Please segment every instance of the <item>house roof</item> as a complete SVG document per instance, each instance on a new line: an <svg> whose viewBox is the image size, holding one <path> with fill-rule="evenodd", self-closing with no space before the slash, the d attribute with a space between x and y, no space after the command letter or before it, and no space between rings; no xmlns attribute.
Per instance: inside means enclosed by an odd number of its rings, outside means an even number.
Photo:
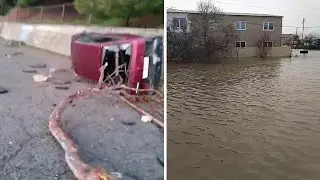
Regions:
<svg viewBox="0 0 320 180"><path fill-rule="evenodd" d="M225 15L236 16L248 16L265 17L282 17L284 16L276 15L268 14L264 14L248 13L243 13L227 12L221 12ZM189 10L185 10L171 9L167 9L167 12L174 13L190 13L195 14L199 13L199 11Z"/></svg>

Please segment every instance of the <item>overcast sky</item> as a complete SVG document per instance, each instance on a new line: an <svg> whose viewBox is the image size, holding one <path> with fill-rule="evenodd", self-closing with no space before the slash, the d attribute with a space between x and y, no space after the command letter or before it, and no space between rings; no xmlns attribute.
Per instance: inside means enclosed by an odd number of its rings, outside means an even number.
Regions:
<svg viewBox="0 0 320 180"><path fill-rule="evenodd" d="M305 18L305 34L310 33L310 32L320 34L320 0L262 0L264 1L256 0L212 0L212 2L226 12L254 13L274 14L284 16L283 21L283 26L295 26L293 27L283 27L283 33L296 33L296 27L302 27L302 19ZM199 0L165 0L167 8L172 7L179 9L186 10L196 10L196 4ZM300 36L303 28L299 28L298 32ZM309 28L311 27L319 27L317 28Z"/></svg>

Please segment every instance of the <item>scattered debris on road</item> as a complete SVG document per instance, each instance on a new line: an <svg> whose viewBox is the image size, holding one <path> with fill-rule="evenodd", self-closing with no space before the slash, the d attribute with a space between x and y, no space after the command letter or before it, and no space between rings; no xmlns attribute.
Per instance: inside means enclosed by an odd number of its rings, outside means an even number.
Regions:
<svg viewBox="0 0 320 180"><path fill-rule="evenodd" d="M56 80L52 82L52 84L59 85L65 85L73 83L72 82L68 80L65 81L61 80Z"/></svg>
<svg viewBox="0 0 320 180"><path fill-rule="evenodd" d="M161 166L164 166L164 162L163 159L158 156L157 159L157 160Z"/></svg>
<svg viewBox="0 0 320 180"><path fill-rule="evenodd" d="M159 126L163 128L164 127L164 123L158 119L154 117L147 112L141 108L140 108L134 104L129 101L129 100L124 97L120 97L121 100L130 106L134 109L139 112L145 116L147 116L152 117L151 122L155 123L158 127ZM148 118L144 119L142 116L141 121L146 120L149 120L147 119Z"/></svg>
<svg viewBox="0 0 320 180"><path fill-rule="evenodd" d="M4 46L15 47L24 46L25 44L25 43L21 41L11 40L5 40L5 42Z"/></svg>
<svg viewBox="0 0 320 180"><path fill-rule="evenodd" d="M4 56L8 57L6 58L11 58L11 56L23 55L22 54L24 53L20 52L15 52L11 54L4 54Z"/></svg>
<svg viewBox="0 0 320 180"><path fill-rule="evenodd" d="M37 74L33 76L34 81L37 82L44 82L48 81L49 77L48 79L48 76L46 76L39 74Z"/></svg>
<svg viewBox="0 0 320 180"><path fill-rule="evenodd" d="M4 88L5 87L0 86L0 94L5 94L9 92L8 89Z"/></svg>
<svg viewBox="0 0 320 180"><path fill-rule="evenodd" d="M95 95L107 94L111 95L117 95L121 99L128 104L128 100L125 99L135 95L129 95L126 91L133 89L122 84L122 81L116 84L112 83L106 84L104 82L100 81L96 87L91 87L85 90L80 90L74 93L67 98L56 106L49 119L49 129L52 135L58 142L61 146L65 152L65 159L69 167L73 173L75 177L79 180L110 180L121 179L122 177L121 173L117 172L110 173L103 169L93 167L87 163L83 162L79 154L79 151L76 145L72 139L63 129L63 125L61 117L63 113L72 103L78 99L86 97L91 97ZM143 114L142 119L143 122L159 121L163 128L163 123L158 120L142 110L131 104L131 106L138 111ZM136 122L122 122L123 124L128 125L134 125ZM105 75L101 72L100 80ZM114 117L109 120L113 121ZM143 91L149 91L144 89L143 89Z"/></svg>
<svg viewBox="0 0 320 180"><path fill-rule="evenodd" d="M31 65L28 67L35 68L45 68L48 66L45 64L40 63L38 64Z"/></svg>
<svg viewBox="0 0 320 180"><path fill-rule="evenodd" d="M29 69L23 69L22 72L27 73L37 73L37 70Z"/></svg>
<svg viewBox="0 0 320 180"><path fill-rule="evenodd" d="M57 105L55 109L52 113L50 117L49 124L49 128L51 133L59 143L65 152L65 158L68 165L75 177L79 180L90 180L90 179L94 180L99 179L104 180L119 179L118 177L114 177L114 175L121 177L118 173L109 173L103 169L99 168L94 168L82 161L79 154L79 151L76 145L73 141L69 136L62 128L61 116L64 110L75 100L79 98L88 96L93 95L101 91L102 90L97 90L93 88L89 88L88 90L83 91L79 91L71 95L65 100L58 105Z"/></svg>
<svg viewBox="0 0 320 180"><path fill-rule="evenodd" d="M152 121L152 117L151 116L147 116L145 115L141 117L141 121L145 122L146 123L151 122Z"/></svg>
<svg viewBox="0 0 320 180"><path fill-rule="evenodd" d="M128 126L132 126L136 124L136 123L132 121L130 122L126 122L122 121L121 123Z"/></svg>
<svg viewBox="0 0 320 180"><path fill-rule="evenodd" d="M117 172L112 172L111 174L113 178L120 179L124 178L123 177L121 173Z"/></svg>
<svg viewBox="0 0 320 180"><path fill-rule="evenodd" d="M12 56L23 55L25 53L21 52L15 52L11 54Z"/></svg>
<svg viewBox="0 0 320 180"><path fill-rule="evenodd" d="M63 86L57 86L54 88L61 90L65 90L69 89L69 87Z"/></svg>

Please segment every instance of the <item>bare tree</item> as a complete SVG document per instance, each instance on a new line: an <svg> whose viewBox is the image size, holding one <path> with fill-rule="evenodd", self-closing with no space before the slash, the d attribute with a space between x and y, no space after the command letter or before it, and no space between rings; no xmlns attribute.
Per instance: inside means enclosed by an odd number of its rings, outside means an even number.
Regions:
<svg viewBox="0 0 320 180"><path fill-rule="evenodd" d="M268 53L270 52L272 47L272 43L270 41L270 37L267 32L268 31L264 31L261 35L262 36L258 37L256 44L258 53L258 56L261 58L263 58L267 57Z"/></svg>
<svg viewBox="0 0 320 180"><path fill-rule="evenodd" d="M230 24L224 22L223 15L222 11L217 7L209 0L200 0L197 4L198 13L192 13L188 15L188 19L191 21L189 29L190 31L187 32L185 31L178 33L173 32L168 29L167 43L168 47L168 57L171 59L178 59L172 57L181 57L191 59L191 57L193 61L205 61L218 62L223 58L231 56L233 51L235 42L236 36L234 25Z"/></svg>
<svg viewBox="0 0 320 180"><path fill-rule="evenodd" d="M168 57L172 59L176 59L177 61L184 62L189 60L188 58L192 51L193 47L193 38L189 32L187 31L187 27L178 28L172 25L167 30L167 35Z"/></svg>
<svg viewBox="0 0 320 180"><path fill-rule="evenodd" d="M222 34L220 34L214 41L213 40L214 44L212 47L214 52L217 52L216 57L224 58L232 56L233 52L233 51L237 37L238 37L235 29L233 25L231 24L229 24L222 27Z"/></svg>
<svg viewBox="0 0 320 180"><path fill-rule="evenodd" d="M240 41L240 32L236 32L235 35L234 40L235 38L235 46L234 50L235 50L237 61L239 61L239 52L241 48L241 43L237 48L236 42L239 41Z"/></svg>
<svg viewBox="0 0 320 180"><path fill-rule="evenodd" d="M304 43L306 43L306 45L312 45L316 44L317 36L314 34L311 33L309 34L303 39Z"/></svg>
<svg viewBox="0 0 320 180"><path fill-rule="evenodd" d="M217 43L214 43L214 42L217 36L217 32L216 34L214 33L218 28L221 23L223 13L222 12L219 8L214 5L211 1L207 0L200 0L197 4L197 9L199 13L194 17L195 18L191 21L194 22L194 26L192 26L192 30L198 37L198 39L197 44L205 49L205 54L208 59L208 60L212 60L214 57L214 49L212 46Z"/></svg>

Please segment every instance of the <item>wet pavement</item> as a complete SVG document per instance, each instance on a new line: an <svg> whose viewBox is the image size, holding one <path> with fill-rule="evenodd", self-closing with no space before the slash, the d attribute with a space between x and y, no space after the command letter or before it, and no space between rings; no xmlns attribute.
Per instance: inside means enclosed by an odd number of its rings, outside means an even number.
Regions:
<svg viewBox="0 0 320 180"><path fill-rule="evenodd" d="M48 125L49 116L56 105L65 97L81 89L87 88L90 84L74 81L71 70L60 74L63 79L72 83L58 84L37 83L33 81L34 70L41 74L47 75L50 68L69 68L69 62L67 58L54 54L27 47L18 48L4 46L4 41L0 39L0 90L6 89L7 93L0 94L0 180L7 180L21 179L30 180L65 180L75 179L65 162L63 150L49 132ZM79 146L83 159L90 164L107 169L112 172L120 172L124 178L129 180L134 179L144 180L155 179L163 179L163 132L153 124L141 122L141 115L112 97L105 95L91 98L85 98L73 103L66 111L63 116L63 122L65 122L65 129ZM46 67L38 67L42 64L46 64Z"/></svg>
<svg viewBox="0 0 320 180"><path fill-rule="evenodd" d="M258 59L240 59L240 63L236 62L216 65L194 65L168 64L168 155L168 178L176 180L194 179L211 180L232 180L236 179L253 180L307 180L320 179L320 146L319 142L320 136L320 51L309 51L309 55L292 58L267 59L262 61Z"/></svg>

